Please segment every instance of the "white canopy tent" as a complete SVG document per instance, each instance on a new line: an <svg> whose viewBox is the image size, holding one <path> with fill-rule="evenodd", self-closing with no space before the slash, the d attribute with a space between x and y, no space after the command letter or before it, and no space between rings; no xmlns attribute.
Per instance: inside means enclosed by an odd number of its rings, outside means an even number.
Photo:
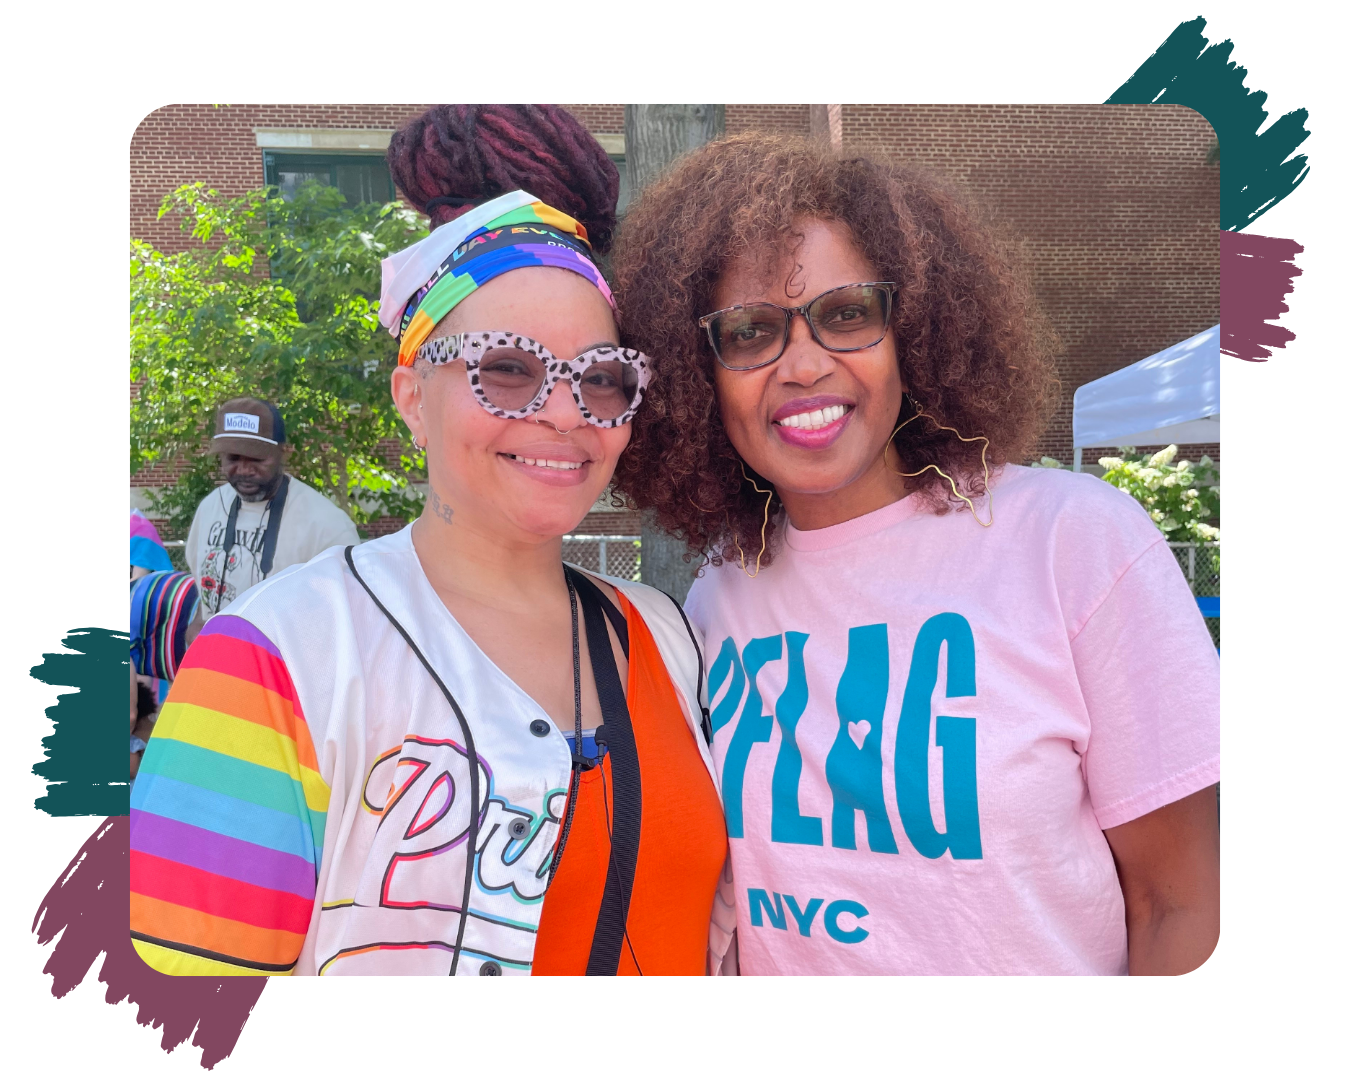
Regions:
<svg viewBox="0 0 1350 1080"><path fill-rule="evenodd" d="M1143 360L1079 387L1074 396L1073 427L1074 471L1082 470L1082 448L1192 443L1216 443L1220 441L1219 374L1219 325L1215 326Z"/></svg>

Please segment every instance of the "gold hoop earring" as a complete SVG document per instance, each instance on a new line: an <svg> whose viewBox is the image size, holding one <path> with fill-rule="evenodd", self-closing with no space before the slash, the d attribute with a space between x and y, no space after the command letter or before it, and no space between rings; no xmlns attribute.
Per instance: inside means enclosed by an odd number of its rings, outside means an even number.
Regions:
<svg viewBox="0 0 1350 1080"><path fill-rule="evenodd" d="M742 571L746 573L748 577L752 577L757 576L758 569L755 575L750 575L746 569L746 565L745 554L739 543L738 534L733 530L732 535L733 542L737 548L739 560ZM728 512L727 517L728 528L731 528L730 521Z"/></svg>
<svg viewBox="0 0 1350 1080"><path fill-rule="evenodd" d="M738 538L731 525L729 512L724 512L724 519L726 523L728 533L730 533L732 541L737 547L739 554L739 559L743 572L745 569L745 558L743 549L740 547ZM700 506L691 498L687 499L695 509L705 514L710 514L714 512Z"/></svg>
<svg viewBox="0 0 1350 1080"><path fill-rule="evenodd" d="M740 465L743 476L755 489L757 493L767 495L764 510L764 516L761 534L761 549L757 556L755 573L751 574L746 568L746 561L744 552L740 547L738 538L733 532L733 541L736 545L740 554L741 569L750 578L755 578L760 571L762 556L766 549L767 524L770 506L774 493L771 487L766 491L760 488L757 482L749 476L742 461Z"/></svg>
<svg viewBox="0 0 1350 1080"><path fill-rule="evenodd" d="M978 436L968 438L952 427L938 423L936 419L923 411L922 405L911 396L916 413L898 425L893 431L883 452L883 461L888 469L903 477L916 477L931 469L948 482L955 497L966 503L974 519L981 527L987 528L993 525L993 495L989 485L989 471L987 460L989 441L986 437ZM984 479L984 487L989 509L989 518L987 522L980 520L973 501L959 491L953 478L935 464L930 464L915 472L907 473L890 467L886 457L887 451L892 447L895 435L908 424L922 416L932 421L938 430L950 431L962 442L982 442L981 457ZM897 448L897 460L900 455Z"/></svg>

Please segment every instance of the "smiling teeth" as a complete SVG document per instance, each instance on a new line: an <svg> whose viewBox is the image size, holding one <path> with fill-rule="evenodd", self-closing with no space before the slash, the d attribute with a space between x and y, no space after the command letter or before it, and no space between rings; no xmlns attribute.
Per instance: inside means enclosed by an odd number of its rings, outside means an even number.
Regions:
<svg viewBox="0 0 1350 1080"><path fill-rule="evenodd" d="M566 471L572 471L580 469L583 463L572 461L559 461L547 459L540 459L528 458L515 455L505 455L512 459L531 466L550 468Z"/></svg>
<svg viewBox="0 0 1350 1080"><path fill-rule="evenodd" d="M803 430L815 430L835 422L843 417L849 410L850 406L834 405L822 409L791 415L777 422L782 426Z"/></svg>

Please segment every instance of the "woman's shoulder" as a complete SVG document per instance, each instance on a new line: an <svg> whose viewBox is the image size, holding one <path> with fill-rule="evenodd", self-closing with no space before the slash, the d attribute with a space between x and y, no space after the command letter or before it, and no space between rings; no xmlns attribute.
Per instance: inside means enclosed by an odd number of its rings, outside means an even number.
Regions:
<svg viewBox="0 0 1350 1080"><path fill-rule="evenodd" d="M995 487L995 524L991 531L1005 529L1002 540L1022 563L1046 567L1065 622L1075 632L1125 575L1144 556L1166 542L1166 537L1137 499L1092 475L1061 470L1010 467Z"/></svg>
<svg viewBox="0 0 1350 1080"><path fill-rule="evenodd" d="M699 669L703 644L701 635L686 615L683 607L666 592L646 584L587 572L588 576L608 586L634 609L652 635L669 673L674 678L694 677Z"/></svg>
<svg viewBox="0 0 1350 1080"><path fill-rule="evenodd" d="M636 582L630 582L578 566L574 564L566 564L578 571L598 588L604 597L612 603L618 604L620 593L619 586L636 585Z"/></svg>
<svg viewBox="0 0 1350 1080"><path fill-rule="evenodd" d="M587 577L593 580L612 601L621 596L635 609L651 629L653 623L679 629L681 634L685 634L683 608L667 593L650 585L597 573L593 571L583 570Z"/></svg>
<svg viewBox="0 0 1350 1080"><path fill-rule="evenodd" d="M992 485L995 516L1001 512L1006 519L1028 526L1038 524L1054 529L1123 531L1136 537L1157 540L1160 534L1147 512L1134 498L1092 474L1060 469L1005 465Z"/></svg>
<svg viewBox="0 0 1350 1080"><path fill-rule="evenodd" d="M326 549L305 563L287 567L253 586L226 608L229 614L254 624L267 633L289 636L298 632L310 636L316 631L332 634L350 621L353 579L347 560L348 549L356 566L367 574L374 572L399 574L413 569L400 564L416 557L404 530L363 544Z"/></svg>

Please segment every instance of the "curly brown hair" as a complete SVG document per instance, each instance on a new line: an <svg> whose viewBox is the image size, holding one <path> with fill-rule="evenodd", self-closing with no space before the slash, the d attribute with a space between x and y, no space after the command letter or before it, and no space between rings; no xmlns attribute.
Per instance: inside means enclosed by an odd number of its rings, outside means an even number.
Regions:
<svg viewBox="0 0 1350 1080"><path fill-rule="evenodd" d="M902 375L910 392L900 416L912 415L916 400L931 419L906 424L893 440L910 472L933 463L958 479L967 495L983 494L980 442L963 442L937 424L987 438L989 467L1028 458L1058 397L1054 334L1035 302L1013 241L988 222L970 197L932 174L855 155L839 154L812 140L750 133L725 138L696 149L643 191L626 212L614 251L615 290L625 342L654 358L654 369L627 448L614 474L614 488L628 505L653 511L658 524L717 565L732 547L759 551L766 501L724 432L712 376L716 359L696 319L712 310L712 291L731 260L748 256L771 262L789 256L801 241L798 221L815 218L844 224L880 279L900 286L891 321ZM915 479L917 494L938 514L957 504L945 481L931 469ZM773 495L763 565L772 559L782 503Z"/></svg>

